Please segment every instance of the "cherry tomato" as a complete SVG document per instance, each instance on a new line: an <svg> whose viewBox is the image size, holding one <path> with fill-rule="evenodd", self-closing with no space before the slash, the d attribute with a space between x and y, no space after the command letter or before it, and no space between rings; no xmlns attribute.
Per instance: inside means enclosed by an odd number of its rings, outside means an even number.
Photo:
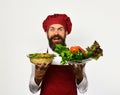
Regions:
<svg viewBox="0 0 120 95"><path fill-rule="evenodd" d="M70 48L70 52L72 53L76 53L80 50L85 57L86 57L86 53L85 53L84 49L83 49L79 46L73 46L71 47Z"/></svg>
<svg viewBox="0 0 120 95"><path fill-rule="evenodd" d="M73 46L71 47L70 48L70 52L75 53L77 53L79 49L77 46Z"/></svg>

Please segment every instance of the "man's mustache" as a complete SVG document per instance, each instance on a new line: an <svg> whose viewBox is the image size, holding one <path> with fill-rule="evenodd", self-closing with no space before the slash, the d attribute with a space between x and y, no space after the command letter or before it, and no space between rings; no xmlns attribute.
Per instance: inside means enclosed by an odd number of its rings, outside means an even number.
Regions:
<svg viewBox="0 0 120 95"><path fill-rule="evenodd" d="M51 40L56 38L59 39L63 39L61 36L57 35L54 36L49 39Z"/></svg>
<svg viewBox="0 0 120 95"><path fill-rule="evenodd" d="M57 39L61 39L60 45L61 44L65 46L66 46L65 41L66 40L59 35L55 35L49 38L48 39L50 48L53 50L54 50L56 45L55 42L54 44L52 40Z"/></svg>

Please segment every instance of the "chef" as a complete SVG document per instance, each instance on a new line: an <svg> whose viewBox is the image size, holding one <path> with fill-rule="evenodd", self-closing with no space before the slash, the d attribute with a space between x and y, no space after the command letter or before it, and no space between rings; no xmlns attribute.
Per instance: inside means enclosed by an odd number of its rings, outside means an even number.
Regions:
<svg viewBox="0 0 120 95"><path fill-rule="evenodd" d="M56 56L50 64L46 63L36 64L32 64L32 70L29 84L29 88L32 93L40 92L40 95L78 95L79 92L79 95L84 93L87 91L88 83L87 78L85 72L85 63L80 63L82 64L76 63L72 63L71 61L69 65L60 65L61 59L61 57L55 52L54 51L56 44L61 44L65 46L66 46L66 38L71 32L72 28L72 24L70 18L65 14L55 14L51 15L48 15L46 19L43 22L43 28L46 34L48 41L48 46L45 50L46 53L46 51L49 53L55 54ZM78 88L78 92L77 90Z"/></svg>

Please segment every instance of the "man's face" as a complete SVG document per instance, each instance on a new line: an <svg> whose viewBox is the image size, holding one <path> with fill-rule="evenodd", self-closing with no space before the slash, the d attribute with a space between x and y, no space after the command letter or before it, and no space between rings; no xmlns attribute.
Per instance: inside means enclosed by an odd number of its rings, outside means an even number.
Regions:
<svg viewBox="0 0 120 95"><path fill-rule="evenodd" d="M65 42L66 35L68 34L67 30L66 32L63 26L59 24L52 24L49 28L47 32L46 31L48 39L50 47L54 50L55 49L55 45L58 44L66 45Z"/></svg>

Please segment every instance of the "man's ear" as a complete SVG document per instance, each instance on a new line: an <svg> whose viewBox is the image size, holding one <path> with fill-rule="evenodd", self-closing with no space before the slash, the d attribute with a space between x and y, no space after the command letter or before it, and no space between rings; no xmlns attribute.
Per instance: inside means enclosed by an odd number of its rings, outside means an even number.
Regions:
<svg viewBox="0 0 120 95"><path fill-rule="evenodd" d="M66 35L68 35L68 31L66 31Z"/></svg>
<svg viewBox="0 0 120 95"><path fill-rule="evenodd" d="M45 34L48 35L48 32L46 30Z"/></svg>

